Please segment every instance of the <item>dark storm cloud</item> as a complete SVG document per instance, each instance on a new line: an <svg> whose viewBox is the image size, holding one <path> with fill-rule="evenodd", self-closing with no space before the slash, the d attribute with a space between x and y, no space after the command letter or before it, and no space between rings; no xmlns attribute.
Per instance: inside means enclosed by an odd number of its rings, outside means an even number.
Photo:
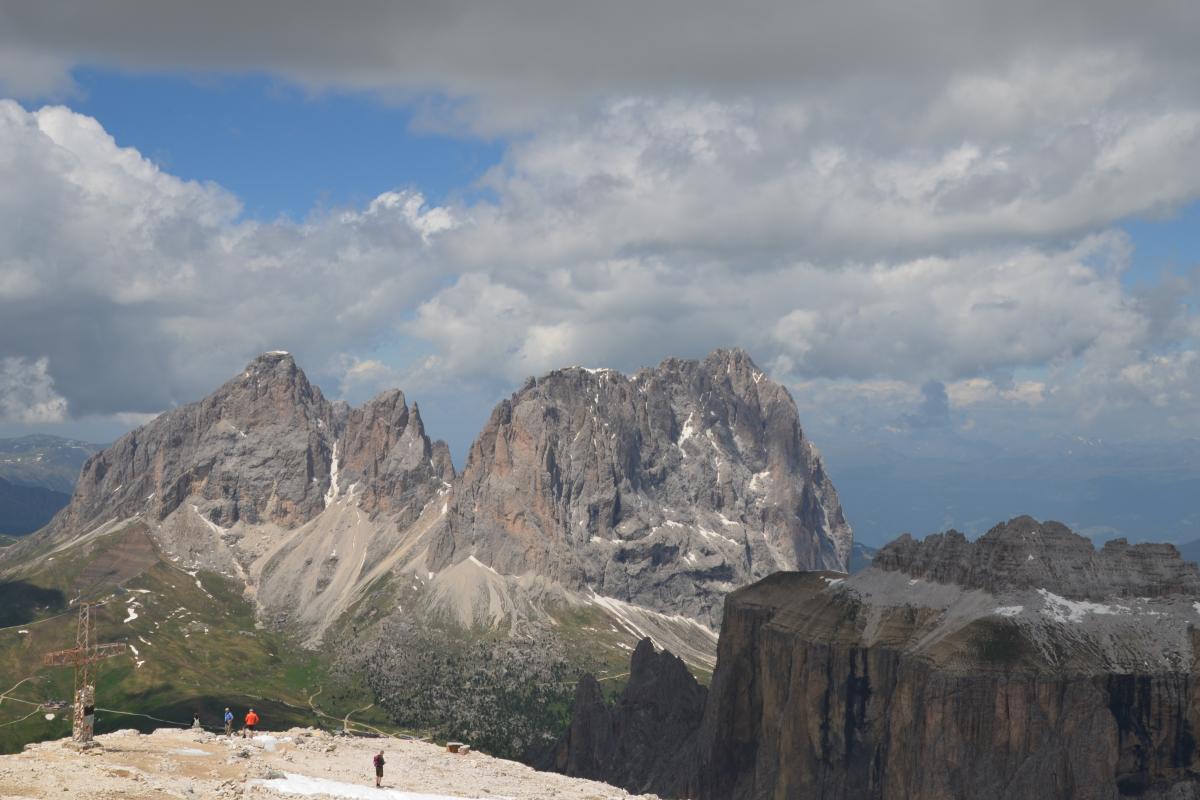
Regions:
<svg viewBox="0 0 1200 800"><path fill-rule="evenodd" d="M985 0L943 0L932 2L725 2L677 0L649 3L520 2L474 3L440 0L413 3L363 2L340 4L310 1L167 3L143 0L98 2L37 2L0 4L0 40L14 55L0 62L12 90L37 91L63 81L67 68L82 63L141 69L267 70L313 85L505 97L692 90L747 92L790 90L798 84L884 74L891 80L968 72L1023 56L1079 49L1134 51L1151 61L1196 66L1194 32L1200 28L1200 7L1193 3L1084 0L989 2Z"/></svg>

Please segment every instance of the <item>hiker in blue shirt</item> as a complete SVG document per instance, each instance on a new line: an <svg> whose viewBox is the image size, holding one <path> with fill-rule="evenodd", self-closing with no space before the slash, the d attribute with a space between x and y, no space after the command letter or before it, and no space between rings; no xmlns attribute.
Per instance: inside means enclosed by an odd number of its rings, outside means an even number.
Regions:
<svg viewBox="0 0 1200 800"><path fill-rule="evenodd" d="M234 716L229 708L226 706L224 715L225 733L228 736L232 737Z"/></svg>

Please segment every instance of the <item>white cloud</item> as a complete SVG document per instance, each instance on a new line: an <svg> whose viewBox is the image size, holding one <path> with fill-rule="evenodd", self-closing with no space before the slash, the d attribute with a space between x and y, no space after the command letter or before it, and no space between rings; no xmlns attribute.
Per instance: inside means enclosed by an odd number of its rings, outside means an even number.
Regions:
<svg viewBox="0 0 1200 800"><path fill-rule="evenodd" d="M0 357L49 360L73 415L146 413L203 395L259 350L286 346L331 391L356 396L393 384L432 391L467 386L492 398L529 375L574 362L631 369L670 355L697 356L718 345L744 345L778 376L814 394L800 404L806 414L844 417L853 392L877 429L920 413L921 387L944 383L951 416L969 409L976 430L995 430L991 420L1024 421L1032 408L1045 420L1144 427L1147 406L1186 421L1197 320L1167 285L1132 291L1121 282L1134 244L1110 225L1131 214L1155 214L1200 196L1200 111L1186 104L1109 108L1112 93L1097 87L1087 103L1028 131L993 118L914 147L903 138L846 133L871 121L871 111L788 98L626 97L568 115L517 142L484 181L488 199L468 206L431 207L417 191L385 192L363 207L315 213L302 223L246 221L237 198L218 186L180 180L113 140L95 120L55 106L34 112L0 101L0 223ZM902 117L914 127L948 119L942 94ZM999 77L1030 93L1036 83L1019 71ZM412 363L390 362L377 352L421 353ZM56 336L38 334L54 319Z"/></svg>
<svg viewBox="0 0 1200 800"><path fill-rule="evenodd" d="M35 425L59 422L65 419L67 414L67 401L55 391L53 378L50 373L48 359L43 357L33 361L15 357L0 358L0 421Z"/></svg>
<svg viewBox="0 0 1200 800"><path fill-rule="evenodd" d="M965 408L983 403L994 402L999 400L1024 404L1030 407L1036 407L1046 400L1047 386L1045 382L1028 380L1019 382L1006 387L998 385L994 380L976 377L954 382L946 387L952 405L956 408Z"/></svg>
<svg viewBox="0 0 1200 800"><path fill-rule="evenodd" d="M456 239L456 252L465 263L563 264L627 253L685 250L742 261L743 268L774 264L770 256L802 257L822 262L940 253L1006 241L1026 242L1079 236L1129 216L1170 210L1200 192L1200 106L1104 113L1077 125L1044 127L1018 137L983 144L966 137L914 146L903 140L874 141L851 134L874 123L871 108L840 109L840 120L796 131L789 116L767 102L643 98L612 101L598 114L571 117L514 147L507 162L486 179L501 201L473 209L475 224ZM905 113L912 125L919 124L922 110Z"/></svg>
<svg viewBox="0 0 1200 800"><path fill-rule="evenodd" d="M238 199L218 186L181 180L161 170L133 149L119 147L94 119L56 106L30 112L10 101L0 101L0 296L0 355L27 357L47 355L74 414L148 412L196 398L220 383L250 356L283 342L319 369L362 341L393 334L397 310L409 307L441 279L442 267L430 254L437 237L457 225L451 210L429 207L418 193L386 193L365 209L319 214L301 224L242 221Z"/></svg>
<svg viewBox="0 0 1200 800"><path fill-rule="evenodd" d="M377 359L364 359L348 354L342 354L338 360L341 366L342 374L340 382L340 392L342 396L358 396L377 393L382 390L399 385L401 377L395 368Z"/></svg>

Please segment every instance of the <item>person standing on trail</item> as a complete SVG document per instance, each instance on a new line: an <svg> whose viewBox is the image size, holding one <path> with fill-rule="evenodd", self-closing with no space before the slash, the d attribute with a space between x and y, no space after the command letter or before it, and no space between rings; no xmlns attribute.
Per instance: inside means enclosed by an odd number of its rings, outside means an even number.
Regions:
<svg viewBox="0 0 1200 800"><path fill-rule="evenodd" d="M225 735L231 737L233 729L234 716L231 711L230 708L226 707L224 713Z"/></svg>
<svg viewBox="0 0 1200 800"><path fill-rule="evenodd" d="M192 730L201 730L202 728L199 712L195 711L193 714Z"/></svg>
<svg viewBox="0 0 1200 800"><path fill-rule="evenodd" d="M259 722L259 717L252 707L251 707L245 717L245 725L243 733L243 739L249 734L252 735L255 731L256 727Z"/></svg>
<svg viewBox="0 0 1200 800"><path fill-rule="evenodd" d="M383 749L373 758L376 777L376 787L380 789L385 762Z"/></svg>

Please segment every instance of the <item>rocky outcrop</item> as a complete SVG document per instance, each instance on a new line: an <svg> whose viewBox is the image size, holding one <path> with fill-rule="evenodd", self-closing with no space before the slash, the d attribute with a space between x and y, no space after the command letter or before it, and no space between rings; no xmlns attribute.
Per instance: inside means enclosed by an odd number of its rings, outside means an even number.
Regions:
<svg viewBox="0 0 1200 800"><path fill-rule="evenodd" d="M649 639L641 640L632 655L629 681L614 704L606 702L599 682L589 674L577 684L570 727L538 767L572 776L600 780L637 792L649 792L653 786L673 785L685 781L693 768L692 757L707 693L680 659L665 651L657 653Z"/></svg>
<svg viewBox="0 0 1200 800"><path fill-rule="evenodd" d="M448 488L455 475L448 448L444 442L433 442L427 437L417 404L410 411L400 390L390 390L347 414L338 454L338 485L333 489L334 493L362 488L361 507L371 512L380 511L398 514L397 524L403 526L412 523L438 488Z"/></svg>
<svg viewBox="0 0 1200 800"><path fill-rule="evenodd" d="M724 595L731 589L781 569L812 568L846 569L852 535L816 449L802 434L794 402L783 387L767 378L742 350L717 351L701 362L672 359L628 377L612 370L564 369L535 380L497 407L470 452L468 463L454 493L445 522L429 553L434 571L472 556L506 575L540 574L569 588L717 624Z"/></svg>
<svg viewBox="0 0 1200 800"><path fill-rule="evenodd" d="M973 543L956 530L929 536L920 542L905 534L885 547L874 557L874 565L885 571L902 572L914 578L995 593L1017 590L1055 587L1056 594L1077 599L1102 599L1112 597L1155 597L1167 594L1200 594L1200 578L1194 564L1182 560L1173 544L1130 544L1124 539L1110 540L1097 552L1091 541L1056 522L1039 522L1029 517L1020 517L1000 526Z"/></svg>
<svg viewBox="0 0 1200 800"><path fill-rule="evenodd" d="M906 537L882 549L872 567L850 577L828 572L779 573L732 594L726 604L717 664L686 778L648 783L659 795L699 799L803 797L931 800L935 798L1089 800L1200 798L1200 709L1197 566L1182 561L1172 546L1111 543L1099 551L1063 526L1022 517L998 526L973 544L954 532L916 541Z"/></svg>

